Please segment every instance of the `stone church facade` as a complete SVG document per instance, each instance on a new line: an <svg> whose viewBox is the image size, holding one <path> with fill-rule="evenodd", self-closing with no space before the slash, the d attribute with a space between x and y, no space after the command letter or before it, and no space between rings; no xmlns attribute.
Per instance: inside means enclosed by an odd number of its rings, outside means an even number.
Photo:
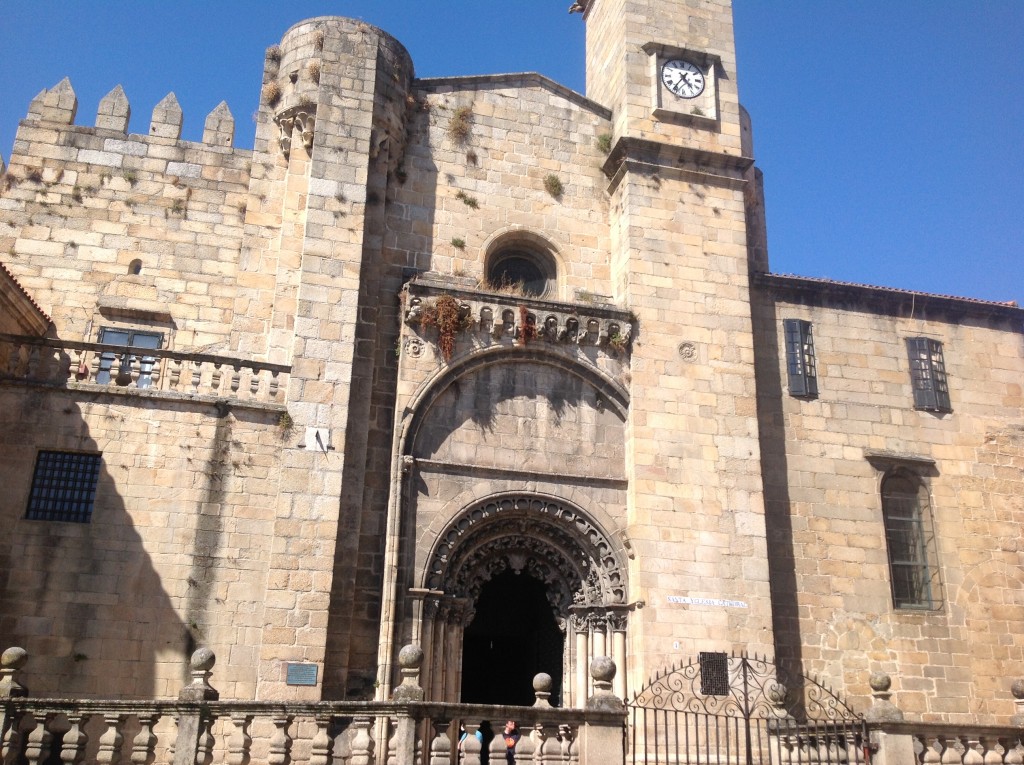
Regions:
<svg viewBox="0 0 1024 765"><path fill-rule="evenodd" d="M417 79L408 52L387 33L352 19L303 20L267 51L254 148L233 146L233 118L224 104L208 116L202 142L180 141L181 111L172 93L155 107L148 135L126 134L130 105L119 87L102 100L93 126L75 124L77 98L66 80L31 103L0 185L0 484L0 641L30 650L37 696L174 697L195 646L214 648L223 698L296 701L390 697L402 645L419 643L426 655L421 683L429 699L530 704L533 673L549 672L559 706L580 706L594 690L586 667L596 655L616 660L615 694L624 698L665 666L722 653L766 654L796 672L817 675L863 710L872 672L891 675L895 705L920 720L998 724L1013 713L1010 682L1024 672L1024 425L1024 313L1017 306L770 273L764 208L749 119L739 104L731 6L726 0L591 0L575 4L587 28L587 97L534 74Z"/></svg>

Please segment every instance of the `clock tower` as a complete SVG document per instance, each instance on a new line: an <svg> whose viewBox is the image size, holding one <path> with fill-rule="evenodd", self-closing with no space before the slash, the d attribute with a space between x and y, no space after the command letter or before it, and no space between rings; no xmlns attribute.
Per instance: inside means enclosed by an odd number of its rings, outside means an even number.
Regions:
<svg viewBox="0 0 1024 765"><path fill-rule="evenodd" d="M609 179L612 277L616 300L637 314L639 331L633 348L627 440L628 534L634 548L633 596L645 606L634 613L630 635L631 683L642 683L653 670L677 661L688 662L707 652L774 654L751 323L748 242L760 241L759 192L743 113L738 101L731 5L728 0L590 0L578 4L587 26L587 96L612 110L612 149L604 169Z"/></svg>

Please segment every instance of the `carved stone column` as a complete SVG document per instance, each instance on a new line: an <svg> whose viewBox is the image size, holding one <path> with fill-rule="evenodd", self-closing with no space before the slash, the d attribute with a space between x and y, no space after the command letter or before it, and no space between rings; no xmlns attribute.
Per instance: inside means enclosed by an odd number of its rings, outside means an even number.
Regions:
<svg viewBox="0 0 1024 765"><path fill-rule="evenodd" d="M612 692L618 697L624 699L627 693L626 680L626 634L628 619L628 613L625 607L619 607L608 611L608 624L612 634L611 657L617 667L622 668L614 676Z"/></svg>
<svg viewBox="0 0 1024 765"><path fill-rule="evenodd" d="M586 617L575 612L569 619L571 631L574 635L575 647L573 658L575 673L573 705L579 708L583 707L588 696L589 665L588 638L589 629Z"/></svg>

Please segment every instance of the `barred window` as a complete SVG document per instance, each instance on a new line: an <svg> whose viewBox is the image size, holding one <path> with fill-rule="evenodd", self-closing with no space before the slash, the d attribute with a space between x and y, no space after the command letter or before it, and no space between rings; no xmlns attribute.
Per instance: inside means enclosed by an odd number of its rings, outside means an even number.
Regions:
<svg viewBox="0 0 1024 765"><path fill-rule="evenodd" d="M815 358L811 322L797 319L784 319L784 329L789 393L794 396L816 397L818 393Z"/></svg>
<svg viewBox="0 0 1024 765"><path fill-rule="evenodd" d="M901 472L897 472L882 480L882 505L894 607L898 608L919 609L931 609L936 607L933 579L936 572L934 564L935 546L927 489L918 479Z"/></svg>
<svg viewBox="0 0 1024 765"><path fill-rule="evenodd" d="M37 457L26 515L26 519L87 523L91 520L100 468L101 454L52 451L40 451Z"/></svg>
<svg viewBox="0 0 1024 765"><path fill-rule="evenodd" d="M728 655L723 652L699 652L698 657L701 675L701 695L724 696L729 695L729 676Z"/></svg>
<svg viewBox="0 0 1024 765"><path fill-rule="evenodd" d="M909 357L915 408L929 411L952 412L943 355L942 343L926 337L906 338Z"/></svg>

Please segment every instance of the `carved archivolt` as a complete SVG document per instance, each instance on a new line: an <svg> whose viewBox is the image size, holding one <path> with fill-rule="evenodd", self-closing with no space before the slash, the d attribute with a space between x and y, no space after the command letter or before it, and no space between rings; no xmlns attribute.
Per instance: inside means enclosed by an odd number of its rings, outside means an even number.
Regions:
<svg viewBox="0 0 1024 765"><path fill-rule="evenodd" d="M535 496L507 496L486 501L466 509L442 532L429 561L424 587L475 603L483 584L504 571L524 573L545 583L552 611L559 620L568 619L570 607L624 604L626 597L625 573L605 533L578 509L566 503Z"/></svg>

